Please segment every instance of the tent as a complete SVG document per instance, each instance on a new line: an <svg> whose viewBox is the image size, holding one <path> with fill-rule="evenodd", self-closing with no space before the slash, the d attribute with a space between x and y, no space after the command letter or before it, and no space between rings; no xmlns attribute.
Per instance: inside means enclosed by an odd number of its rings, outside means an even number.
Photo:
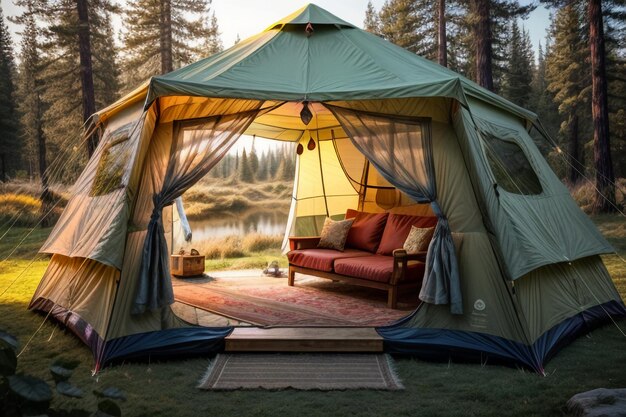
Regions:
<svg viewBox="0 0 626 417"><path fill-rule="evenodd" d="M168 222L172 203L204 175L226 154L242 134L300 143L304 149L298 159L287 234L308 235L317 232L325 216L340 218L349 207L373 212L393 208L432 213L439 218L429 252L419 308L396 324L377 329L388 352L412 354L433 359L457 358L518 364L542 372L544 363L565 343L626 310L599 255L614 251L572 199L539 152L529 133L533 129L546 136L536 115L505 100L457 74L360 29L314 5L308 5L231 48L168 74L158 76L91 118L101 142L74 187L72 197L41 251L53 255L29 308L47 312L73 330L93 351L97 369L108 363L128 358L187 355L220 351L232 327L208 328L183 323L170 309L173 297L169 271Z"/></svg>

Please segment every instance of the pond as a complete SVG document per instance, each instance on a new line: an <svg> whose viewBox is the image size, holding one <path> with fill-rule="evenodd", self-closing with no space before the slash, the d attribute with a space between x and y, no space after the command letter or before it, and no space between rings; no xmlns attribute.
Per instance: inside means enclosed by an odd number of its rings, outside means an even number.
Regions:
<svg viewBox="0 0 626 417"><path fill-rule="evenodd" d="M189 220L194 242L203 241L233 235L244 236L248 234L255 233L266 235L284 235L287 223L288 213L285 209L273 211L250 211L237 215L229 213L227 214L220 213L201 220ZM178 236L183 236L179 228L175 223L174 228L176 235L175 241L180 241Z"/></svg>

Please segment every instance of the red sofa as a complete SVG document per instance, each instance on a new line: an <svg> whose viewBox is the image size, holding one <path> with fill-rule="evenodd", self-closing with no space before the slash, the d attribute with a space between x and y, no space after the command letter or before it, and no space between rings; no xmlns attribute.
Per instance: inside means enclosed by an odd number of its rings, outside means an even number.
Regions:
<svg viewBox="0 0 626 417"><path fill-rule="evenodd" d="M288 285L293 286L296 272L334 280L351 284L386 290L388 294L388 307L396 309L398 290L403 289L420 287L424 272L425 252L409 255L402 248L412 226L421 227L434 227L437 222L437 217L381 213L368 213L348 210L345 218L355 218L347 237L345 250L343 252L332 249L317 248L320 237L290 237L290 250L287 254L289 263Z"/></svg>

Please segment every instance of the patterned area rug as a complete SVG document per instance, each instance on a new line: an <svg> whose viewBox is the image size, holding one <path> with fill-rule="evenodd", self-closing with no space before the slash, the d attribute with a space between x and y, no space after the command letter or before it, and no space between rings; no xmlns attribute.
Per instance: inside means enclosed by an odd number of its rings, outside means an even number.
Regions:
<svg viewBox="0 0 626 417"><path fill-rule="evenodd" d="M379 326L391 323L407 315L417 307L417 303L410 300L417 300L417 293L402 295L397 309L389 309L386 305L386 292L372 289L343 284L320 278L298 275L295 287L288 287L286 278L272 278L259 275L258 271L230 271L226 273L217 273L197 279L173 279L175 300L219 315L260 326Z"/></svg>
<svg viewBox="0 0 626 417"><path fill-rule="evenodd" d="M393 369L391 356L380 354L218 354L209 367L198 388L210 390L269 389L330 390L363 389L390 390L400 390L405 389Z"/></svg>

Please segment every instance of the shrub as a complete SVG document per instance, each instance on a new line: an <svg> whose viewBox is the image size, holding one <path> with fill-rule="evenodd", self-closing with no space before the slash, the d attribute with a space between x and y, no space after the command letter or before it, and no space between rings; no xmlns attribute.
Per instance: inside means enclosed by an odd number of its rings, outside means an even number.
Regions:
<svg viewBox="0 0 626 417"><path fill-rule="evenodd" d="M247 254L243 251L241 238L237 236L229 236L222 240L221 245L221 258L236 258L243 257Z"/></svg>
<svg viewBox="0 0 626 417"><path fill-rule="evenodd" d="M570 193L581 209L587 213L591 212L592 207L595 196L595 187L591 182L583 180L573 187L570 187ZM625 205L626 178L616 179L615 196L617 206L622 209Z"/></svg>
<svg viewBox="0 0 626 417"><path fill-rule="evenodd" d="M238 196L234 196L230 201L230 210L235 211L242 211L250 207L251 205L249 201L249 200L244 197Z"/></svg>

